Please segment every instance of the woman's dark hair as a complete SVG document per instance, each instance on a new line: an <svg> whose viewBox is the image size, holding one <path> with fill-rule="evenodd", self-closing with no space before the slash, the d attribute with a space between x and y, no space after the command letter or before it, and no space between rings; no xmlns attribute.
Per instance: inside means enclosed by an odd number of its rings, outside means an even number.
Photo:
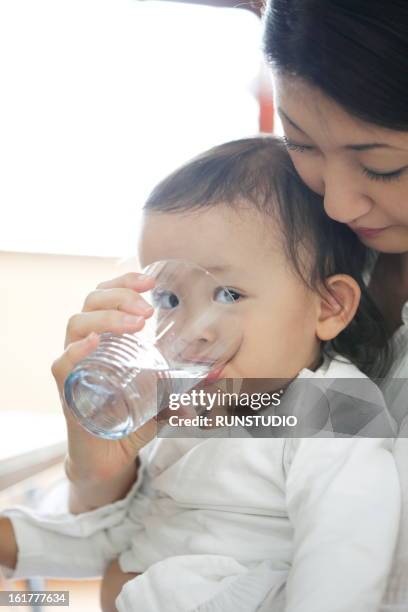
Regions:
<svg viewBox="0 0 408 612"><path fill-rule="evenodd" d="M340 273L349 274L356 280L361 290L361 301L353 321L332 341L323 347L326 352L334 351L348 358L365 373L371 376L384 376L389 366L389 352L384 320L369 295L363 277L373 255L347 226L329 218L324 211L322 197L311 191L300 179L282 141L270 136L260 136L226 143L205 152L175 171L157 185L148 198L143 210L150 212L180 212L201 209L222 204L234 207L238 210L240 205L251 205L263 214L272 216L282 229L283 243L287 258L299 276L311 289L319 291L329 276ZM313 263L306 268L304 264L304 247L314 251Z"/></svg>
<svg viewBox="0 0 408 612"><path fill-rule="evenodd" d="M264 51L267 59L278 71L300 77L318 87L351 114L367 122L391 129L404 131L408 129L408 0L268 0L264 14Z"/></svg>

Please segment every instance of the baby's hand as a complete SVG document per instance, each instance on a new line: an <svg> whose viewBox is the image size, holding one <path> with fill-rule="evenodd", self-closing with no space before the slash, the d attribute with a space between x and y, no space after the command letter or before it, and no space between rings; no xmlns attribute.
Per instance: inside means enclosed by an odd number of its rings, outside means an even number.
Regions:
<svg viewBox="0 0 408 612"><path fill-rule="evenodd" d="M102 612L117 612L117 609L115 605L115 601L125 583L139 575L138 573L125 573L121 570L117 559L109 564L102 579L101 590L101 606Z"/></svg>
<svg viewBox="0 0 408 612"><path fill-rule="evenodd" d="M69 450L66 466L67 475L71 481L89 484L105 481L116 477L130 469L140 449L156 435L156 422L152 419L136 432L119 441L102 440L88 433L76 420L70 410L66 407L63 396L63 388L66 377L76 364L97 348L99 340L98 334L109 332L117 334L138 332L144 326L145 320L153 314L153 309L140 294L152 288L155 283L154 279L136 273L132 273L100 284L97 289L89 294L85 301L82 312L71 317L66 332L65 352L54 362L52 371L57 383L68 428Z"/></svg>

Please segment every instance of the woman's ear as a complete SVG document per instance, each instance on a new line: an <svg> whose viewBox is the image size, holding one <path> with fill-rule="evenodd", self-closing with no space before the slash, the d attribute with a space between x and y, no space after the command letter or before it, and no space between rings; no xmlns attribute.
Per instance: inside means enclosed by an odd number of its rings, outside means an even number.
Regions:
<svg viewBox="0 0 408 612"><path fill-rule="evenodd" d="M344 274L339 274L329 277L326 281L319 302L319 308L318 317L316 325L316 334L319 339L323 341L328 341L334 339L352 320L358 308L361 296L361 291L358 284L351 276Z"/></svg>

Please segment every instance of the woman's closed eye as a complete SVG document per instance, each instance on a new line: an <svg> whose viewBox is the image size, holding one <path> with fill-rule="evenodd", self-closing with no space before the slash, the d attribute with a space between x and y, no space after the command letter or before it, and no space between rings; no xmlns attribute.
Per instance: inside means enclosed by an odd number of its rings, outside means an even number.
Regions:
<svg viewBox="0 0 408 612"><path fill-rule="evenodd" d="M403 167L393 171L385 172L380 172L372 170L364 166L362 169L363 174L372 180L383 181L388 181L397 180L401 177L405 170L407 170L408 166Z"/></svg>
<svg viewBox="0 0 408 612"><path fill-rule="evenodd" d="M287 149L291 151L298 152L302 152L313 151L314 147L311 145L307 145L299 143L297 143L291 140L285 136L284 138L283 136L283 141Z"/></svg>
<svg viewBox="0 0 408 612"><path fill-rule="evenodd" d="M234 303L243 298L243 294L236 290L231 288L220 287L215 290L214 295L214 301L225 304L229 304Z"/></svg>
<svg viewBox="0 0 408 612"><path fill-rule="evenodd" d="M361 167L363 174L371 180L376 181L388 181L397 180L403 175L406 170L408 170L408 166L407 165L396 170L387 172L381 172L368 168L364 166ZM295 142L285 136L283 139L285 145L288 151L296 152L300 153L311 152L315 152L315 147L311 145L307 145Z"/></svg>

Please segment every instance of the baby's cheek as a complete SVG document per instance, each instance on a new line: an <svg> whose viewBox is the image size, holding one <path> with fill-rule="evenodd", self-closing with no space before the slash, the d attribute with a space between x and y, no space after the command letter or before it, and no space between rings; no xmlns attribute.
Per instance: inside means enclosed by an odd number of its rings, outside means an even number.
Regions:
<svg viewBox="0 0 408 612"><path fill-rule="evenodd" d="M304 309L302 317L289 303L281 313L276 310L259 309L256 317L252 320L247 322L243 341L239 351L231 364L231 370L233 374L228 373L228 376L239 378L293 378L307 363L298 349L305 344L309 345L313 336L309 337L309 324L305 324Z"/></svg>
<svg viewBox="0 0 408 612"><path fill-rule="evenodd" d="M224 374L228 378L247 378L270 377L273 370L273 364L271 363L272 343L266 343L266 339L253 334L244 338L239 351L226 369Z"/></svg>
<svg viewBox="0 0 408 612"><path fill-rule="evenodd" d="M236 365L240 372L240 376L244 378L269 378L274 376L276 365L276 360L280 361L282 358L279 346L280 341L279 336L281 332L281 322L277 323L276 318L269 308L267 313L260 309L256 312L254 317L246 322L244 338L239 352L237 356Z"/></svg>

